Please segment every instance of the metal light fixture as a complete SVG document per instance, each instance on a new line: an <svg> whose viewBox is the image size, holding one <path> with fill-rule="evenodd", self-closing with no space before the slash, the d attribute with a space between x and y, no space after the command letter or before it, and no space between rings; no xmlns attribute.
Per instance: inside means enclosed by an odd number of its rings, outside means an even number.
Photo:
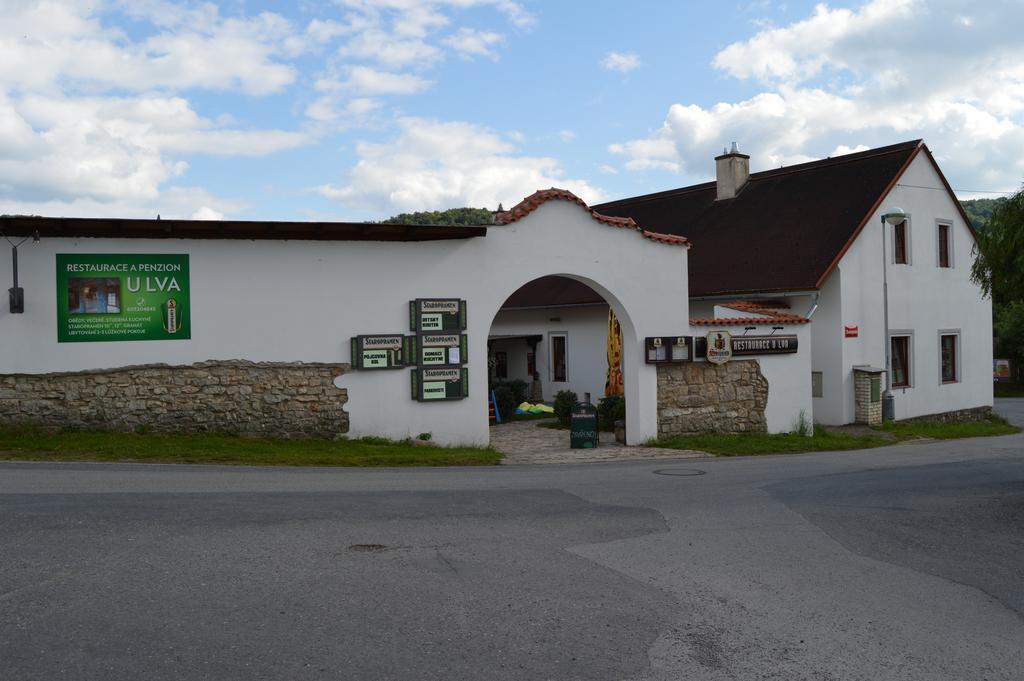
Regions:
<svg viewBox="0 0 1024 681"><path fill-rule="evenodd" d="M881 215L883 256L883 299L885 362L885 388L882 398L882 421L891 421L895 419L894 397L891 391L891 343L889 335L887 273L886 224L894 226L906 220L908 214L900 208L894 207Z"/></svg>
<svg viewBox="0 0 1024 681"><path fill-rule="evenodd" d="M31 237L26 237L16 243L1 233L0 234L12 247L13 286L9 290L10 314L19 314L24 313L24 290L19 286L18 275L18 247L27 241L31 238L34 244L40 242L40 236L38 230L33 233Z"/></svg>

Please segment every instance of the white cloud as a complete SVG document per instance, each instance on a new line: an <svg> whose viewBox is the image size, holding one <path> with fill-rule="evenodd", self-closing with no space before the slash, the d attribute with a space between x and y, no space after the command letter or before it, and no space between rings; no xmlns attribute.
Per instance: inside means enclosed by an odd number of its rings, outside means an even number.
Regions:
<svg viewBox="0 0 1024 681"><path fill-rule="evenodd" d="M203 205L190 216L190 219L195 220L223 220L225 215L221 212L209 207L210 206Z"/></svg>
<svg viewBox="0 0 1024 681"><path fill-rule="evenodd" d="M640 59L636 54L628 53L621 53L612 51L607 54L600 64L607 70L616 71L626 73L636 69L640 66Z"/></svg>
<svg viewBox="0 0 1024 681"><path fill-rule="evenodd" d="M1012 0L972 3L961 0L873 0L855 9L834 9L821 3L806 20L759 32L750 39L729 45L715 56L713 65L731 77L759 82L763 91L743 100L706 106L678 103L671 106L661 126L647 136L609 146L611 152L626 157L626 168L637 170L656 168L678 172L691 181L703 180L714 173L713 156L732 141L739 141L755 169L765 169L923 136L955 186L976 189L1010 190L1020 185L1024 173L1024 49L1016 27L1024 24L1024 4Z"/></svg>
<svg viewBox="0 0 1024 681"><path fill-rule="evenodd" d="M576 134L572 130L564 129L558 132L558 135L560 140L564 142L570 142L576 139Z"/></svg>
<svg viewBox="0 0 1024 681"><path fill-rule="evenodd" d="M496 59L497 55L493 48L502 43L505 39L499 33L483 31L463 27L455 34L444 40L444 44L453 49L464 58L470 58L479 56Z"/></svg>
<svg viewBox="0 0 1024 681"><path fill-rule="evenodd" d="M496 132L466 122L445 122L415 118L399 119L399 136L390 143L382 144L364 142L357 145L359 160L349 173L348 183L342 186L323 185L314 189L323 196L343 202L346 206L386 214L403 211L441 209L458 206L495 207L500 203L511 205L538 189L557 186L569 189L589 203L596 203L605 198L602 191L583 180L565 178L560 164L553 158L517 155L514 143Z"/></svg>
<svg viewBox="0 0 1024 681"><path fill-rule="evenodd" d="M322 87L327 90L346 90L355 94L366 95L407 95L422 92L431 86L432 82L414 75L388 72L365 66L355 66L350 68L346 79L341 81L325 81Z"/></svg>

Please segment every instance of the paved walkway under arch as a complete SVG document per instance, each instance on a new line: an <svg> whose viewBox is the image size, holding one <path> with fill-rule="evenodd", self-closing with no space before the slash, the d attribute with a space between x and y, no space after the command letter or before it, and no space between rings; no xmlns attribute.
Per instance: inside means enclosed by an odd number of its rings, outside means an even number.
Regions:
<svg viewBox="0 0 1024 681"><path fill-rule="evenodd" d="M599 447L595 449L570 449L568 431L539 427L544 421L536 420L505 423L491 426L491 445L505 455L503 465L579 463L667 459L680 459L703 458L709 456L705 452L637 446L625 446L616 442L612 433L602 433Z"/></svg>

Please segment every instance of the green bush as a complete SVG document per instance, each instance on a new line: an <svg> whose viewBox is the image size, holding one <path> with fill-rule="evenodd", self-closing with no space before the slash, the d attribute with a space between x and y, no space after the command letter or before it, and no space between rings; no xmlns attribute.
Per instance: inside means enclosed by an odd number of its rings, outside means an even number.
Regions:
<svg viewBox="0 0 1024 681"><path fill-rule="evenodd" d="M530 386L524 380L518 379L508 381L496 381L492 383L491 388L496 389L499 387L504 387L510 389L513 394L516 406L527 400ZM504 419L504 411L502 414Z"/></svg>
<svg viewBox="0 0 1024 681"><path fill-rule="evenodd" d="M625 420L625 401L623 397L619 396L607 396L600 399L597 406L599 429L603 431L613 431L615 421L620 420Z"/></svg>
<svg viewBox="0 0 1024 681"><path fill-rule="evenodd" d="M554 411L560 422L568 425L572 409L578 401L577 393L569 390L563 390L556 393L553 406Z"/></svg>
<svg viewBox="0 0 1024 681"><path fill-rule="evenodd" d="M512 389L504 385L496 387L493 391L494 397L502 422L511 421L513 415L518 404Z"/></svg>

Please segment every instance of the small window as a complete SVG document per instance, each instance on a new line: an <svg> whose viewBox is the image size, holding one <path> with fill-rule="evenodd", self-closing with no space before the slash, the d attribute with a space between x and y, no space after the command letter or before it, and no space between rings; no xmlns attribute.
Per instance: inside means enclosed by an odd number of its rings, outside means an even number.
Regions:
<svg viewBox="0 0 1024 681"><path fill-rule="evenodd" d="M941 268L951 268L951 247L950 236L951 226L948 224L943 224L939 223L937 227L938 231L937 235L938 241L938 266Z"/></svg>
<svg viewBox="0 0 1024 681"><path fill-rule="evenodd" d="M907 221L905 220L893 226L894 254L894 264L908 264L907 233Z"/></svg>
<svg viewBox="0 0 1024 681"><path fill-rule="evenodd" d="M812 371L811 375L812 381L812 397L823 397L823 372Z"/></svg>
<svg viewBox="0 0 1024 681"><path fill-rule="evenodd" d="M508 379L508 363L507 352L500 351L495 353L494 360L495 378L500 379Z"/></svg>
<svg viewBox="0 0 1024 681"><path fill-rule="evenodd" d="M942 334L940 338L941 379L943 383L953 383L959 381L957 356L958 334Z"/></svg>
<svg viewBox="0 0 1024 681"><path fill-rule="evenodd" d="M565 335L553 335L551 336L552 378L552 382L567 382L567 339Z"/></svg>
<svg viewBox="0 0 1024 681"><path fill-rule="evenodd" d="M890 338L891 344L891 385L894 387L910 387L910 336L894 336Z"/></svg>

